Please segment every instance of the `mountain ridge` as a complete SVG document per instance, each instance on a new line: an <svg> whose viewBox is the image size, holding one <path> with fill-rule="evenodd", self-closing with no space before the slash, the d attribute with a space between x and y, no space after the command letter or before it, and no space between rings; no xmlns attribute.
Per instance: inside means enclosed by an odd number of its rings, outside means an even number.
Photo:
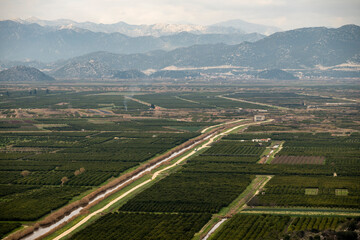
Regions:
<svg viewBox="0 0 360 240"><path fill-rule="evenodd" d="M96 51L105 51L123 54L142 53L160 49L165 50L172 50L181 47L190 46L194 44L210 44L222 42L229 44L237 44L246 41L257 41L265 36L258 34L203 34L199 35L183 32L174 35L158 37L149 36L137 37L130 37L120 33L109 33L93 32L85 29L75 28L71 29L67 28L58 29L50 26L41 26L35 23L31 24L23 24L8 20L6 21L0 21L0 56L1 60L10 60L14 61L21 60L34 60L46 62L75 57Z"/></svg>
<svg viewBox="0 0 360 240"><path fill-rule="evenodd" d="M96 23L87 21L85 22L79 22L68 19L44 20L33 17L26 19L13 19L13 20L23 24L36 23L42 26L63 27L75 27L89 30L95 32L113 33L118 32L132 37L145 36L153 36L157 37L175 34L184 31L196 34L232 34L256 33L254 32L267 35L281 30L280 28L251 23L238 19L218 23L209 25L183 24L158 23L152 24L141 24L139 25L131 24L121 21L110 24Z"/></svg>
<svg viewBox="0 0 360 240"><path fill-rule="evenodd" d="M328 28L304 28L273 34L268 37L252 43L246 42L236 45L217 44L205 45L195 45L188 47L179 48L171 51L154 51L143 54L138 54L122 55L104 52L97 52L71 59L60 64L52 73L55 76L61 76L62 72L71 72L76 71L74 64L87 65L88 61L93 61L98 70L103 66L109 72L112 70L124 70L133 69L142 70L153 69L160 70L170 66L182 68L189 68L219 66L223 65L245 67L256 69L307 69L316 68L319 66L334 66L358 59L360 52L360 27L355 25L348 25L336 29Z"/></svg>

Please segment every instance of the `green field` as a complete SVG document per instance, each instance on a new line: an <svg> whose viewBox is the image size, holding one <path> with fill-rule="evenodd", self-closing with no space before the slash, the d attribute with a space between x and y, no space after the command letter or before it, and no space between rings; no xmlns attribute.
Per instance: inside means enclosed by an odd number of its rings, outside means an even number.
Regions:
<svg viewBox="0 0 360 240"><path fill-rule="evenodd" d="M325 217L294 217L286 216L264 215L255 215L237 214L229 220L225 222L224 226L211 238L212 240L239 239L315 239L320 239L321 231L328 231L327 237L338 237L338 239L356 239L357 234L353 231L348 229L348 225L356 223L357 220L353 218ZM348 236L348 238L339 238L344 236Z"/></svg>
<svg viewBox="0 0 360 240"><path fill-rule="evenodd" d="M48 92L44 86L39 87L36 94L29 94L28 85L16 90L8 86L4 87L0 99L0 233L2 237L24 225L32 225L52 212L83 197L112 180L132 171L158 156L201 134L201 130L213 125L228 126L241 118L250 122L254 115L262 114L273 121L236 130L231 134L215 140L209 147L195 152L194 156L168 171L163 173L152 183L143 187L85 225L70 235L72 239L194 239L205 233L200 232L208 222L215 223L229 212L228 219L209 239L318 239L323 232L339 239L344 236L353 237L360 219L347 217L303 216L285 213L286 209L304 209L330 211L357 212L360 208L360 164L359 104L334 104L344 101L332 96L346 96L357 90L343 86L301 86L259 85L242 85L234 81L232 85L212 86L207 82L191 82L178 82L168 85L139 83L107 82L107 87L100 86L93 82L91 86L56 85ZM266 159L273 146L283 142L282 149L275 155L288 159L301 159L315 157L322 160L320 164L286 164L260 163L259 159ZM265 177L271 180L259 188L259 193L245 205L237 205L252 180ZM256 213L263 209L273 209L283 210L284 214L269 215ZM221 96L255 102L250 103L226 99ZM313 96L318 90L325 96ZM268 139L272 140L257 142L254 139ZM267 106L255 103L269 104L276 107ZM150 104L155 104L155 109L150 108ZM89 210L99 209L99 205ZM210 223L205 230L212 228Z"/></svg>

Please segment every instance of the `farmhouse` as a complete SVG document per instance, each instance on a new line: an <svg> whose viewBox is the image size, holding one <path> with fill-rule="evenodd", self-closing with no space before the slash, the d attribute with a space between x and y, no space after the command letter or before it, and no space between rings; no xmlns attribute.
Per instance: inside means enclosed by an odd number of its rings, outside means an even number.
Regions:
<svg viewBox="0 0 360 240"><path fill-rule="evenodd" d="M254 121L256 122L260 121L264 121L265 120L265 116L263 115L254 115Z"/></svg>

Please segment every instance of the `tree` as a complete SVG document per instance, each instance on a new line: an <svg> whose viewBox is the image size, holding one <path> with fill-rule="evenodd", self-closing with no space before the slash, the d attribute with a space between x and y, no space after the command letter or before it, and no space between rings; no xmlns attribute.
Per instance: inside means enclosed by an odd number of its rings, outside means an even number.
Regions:
<svg viewBox="0 0 360 240"><path fill-rule="evenodd" d="M25 170L20 173L23 177L29 176L27 175L30 175L30 171L26 170Z"/></svg>
<svg viewBox="0 0 360 240"><path fill-rule="evenodd" d="M76 176L82 174L84 171L85 173L85 168L81 167L83 168L79 168L81 169L75 171L74 174Z"/></svg>
<svg viewBox="0 0 360 240"><path fill-rule="evenodd" d="M68 177L64 176L61 180L62 183L60 184L63 185L69 180Z"/></svg>

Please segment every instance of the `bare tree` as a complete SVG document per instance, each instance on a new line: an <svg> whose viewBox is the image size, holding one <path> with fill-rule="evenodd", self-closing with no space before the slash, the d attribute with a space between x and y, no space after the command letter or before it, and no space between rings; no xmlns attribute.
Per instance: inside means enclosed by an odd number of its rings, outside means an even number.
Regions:
<svg viewBox="0 0 360 240"><path fill-rule="evenodd" d="M68 177L64 176L61 180L62 184L61 182L61 185L65 185L63 184L65 183L69 180Z"/></svg>
<svg viewBox="0 0 360 240"><path fill-rule="evenodd" d="M26 170L25 170L20 173L23 177L29 176L27 175L30 175L30 171Z"/></svg>

